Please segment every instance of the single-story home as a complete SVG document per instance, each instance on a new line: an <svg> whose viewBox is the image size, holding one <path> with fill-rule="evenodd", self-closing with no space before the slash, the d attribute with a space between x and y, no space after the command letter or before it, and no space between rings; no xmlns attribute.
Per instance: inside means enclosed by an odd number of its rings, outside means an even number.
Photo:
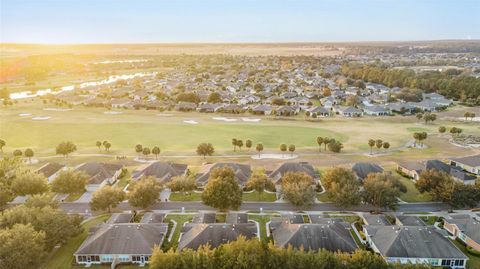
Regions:
<svg viewBox="0 0 480 269"><path fill-rule="evenodd" d="M211 173L214 169L227 167L233 169L235 176L235 178L240 185L244 186L249 179L252 173L251 166L247 164L231 163L216 163L212 164L208 164L202 167L201 171L197 174L196 179L197 185L201 186L201 187L205 186L208 182Z"/></svg>
<svg viewBox="0 0 480 269"><path fill-rule="evenodd" d="M252 112L253 114L266 115L270 115L272 112L273 108L269 105L257 105L252 108Z"/></svg>
<svg viewBox="0 0 480 269"><path fill-rule="evenodd" d="M434 226L395 226L373 225L364 225L364 233L368 244L373 250L384 258L386 262L392 263L409 264L424 264L432 266L456 268L466 268L466 264L468 257L464 254L446 237L442 234Z"/></svg>
<svg viewBox="0 0 480 269"><path fill-rule="evenodd" d="M222 108L224 106L221 104L217 104L207 103L203 103L205 104L200 104L197 109L198 112L208 113L212 113L216 112Z"/></svg>
<svg viewBox="0 0 480 269"><path fill-rule="evenodd" d="M459 239L463 242L468 246L472 247L475 251L480 251L480 221L475 219L468 215L460 215L456 216L452 214L451 216L444 218L444 228L451 234Z"/></svg>
<svg viewBox="0 0 480 269"><path fill-rule="evenodd" d="M51 183L65 167L65 165L57 163L52 162L54 163L48 162L50 163L47 163L36 170L35 171L36 173L43 174L47 179L49 183Z"/></svg>
<svg viewBox="0 0 480 269"><path fill-rule="evenodd" d="M357 108L353 107L343 107L337 106L339 107L334 107L334 111L341 115L345 117L359 117L363 115L363 111Z"/></svg>
<svg viewBox="0 0 480 269"><path fill-rule="evenodd" d="M397 171L409 177L415 181L419 179L420 174L425 168L425 167L422 163L414 162L400 162L398 163L397 164Z"/></svg>
<svg viewBox="0 0 480 269"><path fill-rule="evenodd" d="M148 163L141 166L136 169L132 174L132 179L137 180L143 177L152 177L156 178L159 182L164 182L168 181L173 177L186 175L188 172L188 166L185 164L179 164L167 162L162 162L158 161L156 162Z"/></svg>
<svg viewBox="0 0 480 269"><path fill-rule="evenodd" d="M310 113L310 117L313 117L314 113L317 117L327 117L331 115L330 110L327 109L321 106L316 106L306 110Z"/></svg>
<svg viewBox="0 0 480 269"><path fill-rule="evenodd" d="M375 106L365 106L363 109L365 113L365 114L373 116L387 116L391 114L391 111L387 108L384 106L379 106L373 105Z"/></svg>
<svg viewBox="0 0 480 269"><path fill-rule="evenodd" d="M470 156L458 158L453 158L449 160L451 165L454 166L459 167L464 170L468 172L473 174L480 175L480 155L472 155L474 156Z"/></svg>
<svg viewBox="0 0 480 269"><path fill-rule="evenodd" d="M116 182L122 171L123 166L119 164L100 163L94 162L89 162L78 165L74 170L79 171L86 173L89 177L86 187L87 191L94 191L99 188L107 184L112 184Z"/></svg>
<svg viewBox="0 0 480 269"><path fill-rule="evenodd" d="M458 167L450 165L439 160L428 160L426 163L426 169L434 169L440 171L442 171L452 176L453 179L464 184L471 185L475 185L477 177L466 172L465 172Z"/></svg>
<svg viewBox="0 0 480 269"><path fill-rule="evenodd" d="M281 185L281 180L284 175L289 172L299 172L304 173L311 177L312 179L312 184L315 184L319 179L319 175L318 173L312 165L307 162L286 162L281 164L277 167L277 168L270 173L269 172L268 176L272 181L275 185Z"/></svg>
<svg viewBox="0 0 480 269"><path fill-rule="evenodd" d="M372 163L356 163L352 166L352 170L357 177L359 179L363 181L370 173L381 173L384 171L383 168L376 164Z"/></svg>

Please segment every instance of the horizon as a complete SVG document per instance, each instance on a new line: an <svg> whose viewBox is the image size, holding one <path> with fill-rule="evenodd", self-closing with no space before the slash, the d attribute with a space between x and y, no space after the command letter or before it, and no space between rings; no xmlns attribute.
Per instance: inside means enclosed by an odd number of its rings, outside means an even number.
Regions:
<svg viewBox="0 0 480 269"><path fill-rule="evenodd" d="M335 43L368 42L395 42L449 40L480 40L480 21L474 19L476 14L480 14L480 5L474 1L464 0L455 2L426 0L420 1L409 0L400 2L377 0L312 1L308 0L278 2L270 0L260 2L250 1L235 2L216 0L198 2L190 0L153 2L148 0L141 0L134 3L123 0L117 1L108 0L93 2L73 0L64 2L56 0L35 1L31 0L16 1L4 0L1 12L1 43L29 44L180 44L255 43Z"/></svg>

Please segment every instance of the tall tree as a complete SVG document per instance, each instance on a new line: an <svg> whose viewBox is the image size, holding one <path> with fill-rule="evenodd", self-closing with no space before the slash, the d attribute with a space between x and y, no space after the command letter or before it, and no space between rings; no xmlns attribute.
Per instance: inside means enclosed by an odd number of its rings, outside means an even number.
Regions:
<svg viewBox="0 0 480 269"><path fill-rule="evenodd" d="M231 144L232 144L234 148L234 153L236 151L237 143L237 139L235 138L233 138Z"/></svg>
<svg viewBox="0 0 480 269"><path fill-rule="evenodd" d="M329 144L331 140L332 139L328 137L324 137L323 139L324 147L325 145L324 149L326 152L327 146Z"/></svg>
<svg viewBox="0 0 480 269"><path fill-rule="evenodd" d="M373 139L369 139L368 144L370 148L371 152L370 150L370 154L373 154L372 150L376 143L377 142Z"/></svg>
<svg viewBox="0 0 480 269"><path fill-rule="evenodd" d="M298 207L308 206L313 204L315 200L315 191L312 185L313 181L311 177L305 173L299 172L288 172L283 176L281 180L282 190L282 196L287 200L294 205Z"/></svg>
<svg viewBox="0 0 480 269"><path fill-rule="evenodd" d="M334 140L336 139L331 139L328 144L328 148L331 152L338 153L340 152L343 147L343 144L339 141Z"/></svg>
<svg viewBox="0 0 480 269"><path fill-rule="evenodd" d="M27 157L28 158L30 163L31 163L31 159L34 155L34 153L32 149L28 148L27 148L24 153L25 157Z"/></svg>
<svg viewBox="0 0 480 269"><path fill-rule="evenodd" d="M143 151L143 146L141 144L137 144L135 147L135 149L136 153L140 155Z"/></svg>
<svg viewBox="0 0 480 269"><path fill-rule="evenodd" d="M111 143L110 142L106 142L104 145L105 148L108 153L109 151L109 150L111 147Z"/></svg>
<svg viewBox="0 0 480 269"><path fill-rule="evenodd" d="M183 193L187 191L187 192L195 190L197 186L196 187L196 182L194 174L190 176L179 176L173 177L169 183L167 185L171 190L173 192L179 192L179 191Z"/></svg>
<svg viewBox="0 0 480 269"><path fill-rule="evenodd" d="M57 177L51 182L52 191L59 193L69 194L76 193L81 193L85 191L85 187L90 177L85 173L80 171L76 171L69 169L67 170L61 171Z"/></svg>
<svg viewBox="0 0 480 269"><path fill-rule="evenodd" d="M41 174L36 173L26 170L27 171L17 172L16 176L11 185L11 190L17 195L23 196L26 195L31 195L44 193L48 191L48 182L46 178Z"/></svg>
<svg viewBox="0 0 480 269"><path fill-rule="evenodd" d="M145 158L148 158L148 154L149 156L151 152L150 149L151 148L145 147L144 147L142 151L142 155L143 154Z"/></svg>
<svg viewBox="0 0 480 269"><path fill-rule="evenodd" d="M11 269L33 269L40 268L43 261L47 254L45 247L45 232L42 231L38 232L29 224L15 224L13 227L5 229L0 229L0 254L0 268Z"/></svg>
<svg viewBox="0 0 480 269"><path fill-rule="evenodd" d="M258 153L258 155L260 158L260 154L263 150L264 149L263 144L260 143L256 145L256 150Z"/></svg>
<svg viewBox="0 0 480 269"><path fill-rule="evenodd" d="M337 205L343 208L349 208L359 204L361 201L361 193L360 189L361 185L359 181L355 177L352 171L341 167L337 167L327 170L322 176L322 184L327 191L327 196Z"/></svg>
<svg viewBox="0 0 480 269"><path fill-rule="evenodd" d="M446 132L446 127L444 126L440 126L438 129L439 133L443 133L442 134Z"/></svg>
<svg viewBox="0 0 480 269"><path fill-rule="evenodd" d="M202 200L206 205L211 206L222 211L225 211L229 209L236 210L239 208L242 202L242 190L239 185L235 179L235 175L234 170L228 167L223 168L218 168L213 170L210 175L208 182L202 195Z"/></svg>
<svg viewBox="0 0 480 269"><path fill-rule="evenodd" d="M390 180L391 175L383 173L370 173L365 180L363 184L363 201L375 207L377 212L380 212L380 209L385 208L395 210L398 204L398 199L396 198L400 195L400 190L394 185L392 180Z"/></svg>
<svg viewBox="0 0 480 269"><path fill-rule="evenodd" d="M95 211L100 210L107 210L108 213L110 213L112 208L115 208L118 204L124 200L126 196L124 192L119 188L112 186L107 185L97 190L93 193L92 198L90 202L91 209Z"/></svg>
<svg viewBox="0 0 480 269"><path fill-rule="evenodd" d="M60 154L64 156L66 158L68 158L68 155L76 151L77 149L76 145L69 141L63 141L65 142L61 142L56 148L56 154Z"/></svg>
<svg viewBox="0 0 480 269"><path fill-rule="evenodd" d="M383 141L381 139L377 139L375 142L376 148L377 146L377 151L381 149L383 145Z"/></svg>
<svg viewBox="0 0 480 269"><path fill-rule="evenodd" d="M247 139L245 143L246 148L250 151L251 148L253 144L251 140L249 139Z"/></svg>
<svg viewBox="0 0 480 269"><path fill-rule="evenodd" d="M154 177L146 177L134 182L130 186L130 190L127 196L129 202L131 206L146 209L153 205L159 200L159 196L161 191L161 187Z"/></svg>
<svg viewBox="0 0 480 269"><path fill-rule="evenodd" d="M324 142L323 137L318 137L317 136L316 141L319 147L319 152L321 152L321 146Z"/></svg>
<svg viewBox="0 0 480 269"><path fill-rule="evenodd" d="M291 144L288 146L288 151L290 152L291 156L293 156L293 152L294 153L296 149L295 145Z"/></svg>
<svg viewBox="0 0 480 269"><path fill-rule="evenodd" d="M390 143L388 142L383 142L383 147L386 151L387 150L390 148Z"/></svg>
<svg viewBox="0 0 480 269"><path fill-rule="evenodd" d="M158 159L158 155L159 155L161 151L159 147L158 146L154 146L152 149L152 154L156 155L155 156L155 159Z"/></svg>
<svg viewBox="0 0 480 269"><path fill-rule="evenodd" d="M287 150L287 145L285 144L281 144L279 147L279 148L282 153L283 156L284 154Z"/></svg>
<svg viewBox="0 0 480 269"><path fill-rule="evenodd" d="M197 151L196 149L197 154L204 157L204 160L208 154L208 156L209 156L213 155L214 151L213 145L209 143L202 143L197 146Z"/></svg>
<svg viewBox="0 0 480 269"><path fill-rule="evenodd" d="M96 141L96 146L98 147L99 151L101 151L102 143L101 141Z"/></svg>
<svg viewBox="0 0 480 269"><path fill-rule="evenodd" d="M251 189L256 191L260 195L262 195L265 190L271 190L271 191L275 190L275 187L273 183L267 176L264 171L254 171L251 176L246 185L247 189Z"/></svg>
<svg viewBox="0 0 480 269"><path fill-rule="evenodd" d="M13 156L16 157L20 157L24 154L23 153L21 150L17 149L13 151Z"/></svg>
<svg viewBox="0 0 480 269"><path fill-rule="evenodd" d="M241 151L241 147L242 148L244 144L243 145L243 140L238 139L237 141L237 145L240 151Z"/></svg>
<svg viewBox="0 0 480 269"><path fill-rule="evenodd" d="M0 151L3 155L3 147L7 146L6 145L6 142L4 140L0 139Z"/></svg>

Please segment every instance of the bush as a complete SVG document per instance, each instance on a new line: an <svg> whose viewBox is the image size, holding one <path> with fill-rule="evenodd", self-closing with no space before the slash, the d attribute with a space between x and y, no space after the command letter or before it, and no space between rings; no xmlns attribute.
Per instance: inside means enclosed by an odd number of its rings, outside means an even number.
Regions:
<svg viewBox="0 0 480 269"><path fill-rule="evenodd" d="M472 255L480 257L480 251L478 251L472 248L471 246L467 246L466 248L468 253L472 254Z"/></svg>

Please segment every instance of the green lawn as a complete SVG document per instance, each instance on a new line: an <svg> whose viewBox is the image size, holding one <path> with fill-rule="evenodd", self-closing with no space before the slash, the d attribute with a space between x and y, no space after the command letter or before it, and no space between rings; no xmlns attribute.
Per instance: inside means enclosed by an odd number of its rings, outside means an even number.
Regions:
<svg viewBox="0 0 480 269"><path fill-rule="evenodd" d="M243 201L257 201L272 202L276 201L276 194L274 193L269 193L265 192L261 194L255 191L250 193L248 193L244 192L242 196Z"/></svg>
<svg viewBox="0 0 480 269"><path fill-rule="evenodd" d="M162 247L162 249L166 250L172 247L175 248L177 247L180 234L182 228L184 223L192 220L193 216L193 214L168 214L165 218L164 222L170 222L170 220L173 220L177 222L177 224L176 228L173 232L173 234L171 242L168 242L166 238ZM174 226L169 226L169 230L173 227ZM170 231L169 231L169 235L172 232Z"/></svg>
<svg viewBox="0 0 480 269"><path fill-rule="evenodd" d="M416 189L415 185L412 180L409 179L404 177L398 176L398 178L407 188L407 192L400 195L400 197L403 201L408 202L427 202L432 200L430 195L426 193L422 194Z"/></svg>
<svg viewBox="0 0 480 269"><path fill-rule="evenodd" d="M172 192L169 199L171 201L201 201L201 193L192 192L188 193L174 192Z"/></svg>
<svg viewBox="0 0 480 269"><path fill-rule="evenodd" d="M267 241L271 239L272 238L267 238L266 233L266 223L269 222L272 216L273 215L257 215L249 214L249 216L248 216L250 220L253 220L258 222L260 227L260 236L261 240L265 240Z"/></svg>
<svg viewBox="0 0 480 269"><path fill-rule="evenodd" d="M469 259L467 263L467 268L470 269L480 269L480 256L476 256L469 253L466 248L464 244L456 240L455 240L451 242L453 242Z"/></svg>
<svg viewBox="0 0 480 269"><path fill-rule="evenodd" d="M68 242L60 247L46 262L42 269L64 269L73 268L72 264L73 262L73 254L87 237L90 228L102 223L107 220L111 216L108 214L103 214L105 215L100 215L86 222L82 225L84 229L82 233L68 240Z"/></svg>

